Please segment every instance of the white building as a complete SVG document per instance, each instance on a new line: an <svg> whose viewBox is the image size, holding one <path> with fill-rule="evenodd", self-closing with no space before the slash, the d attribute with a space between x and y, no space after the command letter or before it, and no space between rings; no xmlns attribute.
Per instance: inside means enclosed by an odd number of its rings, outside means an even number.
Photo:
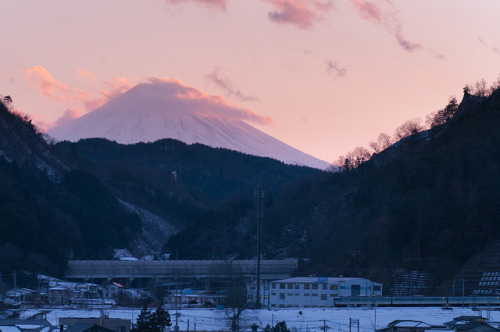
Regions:
<svg viewBox="0 0 500 332"><path fill-rule="evenodd" d="M299 307L331 307L335 306L334 300L338 297L365 296L382 296L382 284L361 278L331 277L297 277L270 282L269 293L270 291L269 300L270 308Z"/></svg>

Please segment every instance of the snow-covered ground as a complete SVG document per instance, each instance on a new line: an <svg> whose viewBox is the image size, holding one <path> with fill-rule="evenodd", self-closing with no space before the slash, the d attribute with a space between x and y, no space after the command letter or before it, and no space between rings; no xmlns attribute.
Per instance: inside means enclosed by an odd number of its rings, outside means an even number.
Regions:
<svg viewBox="0 0 500 332"><path fill-rule="evenodd" d="M261 328L284 320L292 331L320 331L325 323L329 331L349 331L349 319L359 320L359 332L374 331L374 324L378 328L384 327L392 321L397 319L420 320L432 325L440 325L458 316L465 315L481 315L488 318L492 321L500 321L500 311L492 309L488 311L485 307L482 311L474 311L469 308L453 308L453 310L445 310L435 307L394 308L380 307L375 309L371 308L337 308L317 309L305 308L270 310L265 309L257 310L245 310L241 316L240 325L242 331L250 331L251 324L257 324ZM189 325L189 331L213 331L230 330L229 320L224 310L192 308L179 310L178 324L181 330L187 330ZM88 310L55 309L48 314L47 318L51 324L56 325L60 317L99 317L100 309ZM134 323L141 309L120 308L122 309L105 309L104 311L111 318L118 318L131 319ZM21 317L26 318L38 313L41 309L31 309L23 312ZM169 309L174 326L176 310ZM353 322L352 331L357 332L357 327Z"/></svg>

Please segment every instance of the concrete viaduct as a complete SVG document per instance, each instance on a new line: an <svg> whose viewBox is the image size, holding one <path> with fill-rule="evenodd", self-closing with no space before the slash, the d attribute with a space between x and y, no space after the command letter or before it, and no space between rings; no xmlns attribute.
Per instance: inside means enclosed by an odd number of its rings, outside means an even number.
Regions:
<svg viewBox="0 0 500 332"><path fill-rule="evenodd" d="M81 280L88 280L105 279L109 280L118 279L153 279L157 280L162 279L173 279L177 278L190 279L208 278L212 279L234 277L241 277L245 279L252 279L256 277L257 265L256 260L157 260L150 261L140 260L114 261L108 260L84 260L78 261L74 260L68 262L68 268L65 274L66 279ZM293 271L298 267L298 260L293 258L292 259L274 260L261 260L261 280L277 280L291 277Z"/></svg>

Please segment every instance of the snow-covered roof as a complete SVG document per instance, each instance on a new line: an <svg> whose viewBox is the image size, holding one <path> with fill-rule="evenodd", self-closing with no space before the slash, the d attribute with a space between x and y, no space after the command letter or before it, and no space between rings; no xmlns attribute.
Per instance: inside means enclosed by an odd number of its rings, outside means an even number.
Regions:
<svg viewBox="0 0 500 332"><path fill-rule="evenodd" d="M0 331L3 332L20 332L21 330L21 329L15 326L0 326Z"/></svg>
<svg viewBox="0 0 500 332"><path fill-rule="evenodd" d="M406 321L401 321L393 325L393 326L400 327L422 327L427 326L425 327L430 327L432 326L428 324L421 321L404 320Z"/></svg>
<svg viewBox="0 0 500 332"><path fill-rule="evenodd" d="M68 288L61 286L57 286L49 288L49 291L68 291Z"/></svg>
<svg viewBox="0 0 500 332"><path fill-rule="evenodd" d="M370 281L370 280L362 278L356 277L295 277L286 279L278 280L272 282L280 283L284 282L293 283L337 283L342 281L342 282L359 280Z"/></svg>

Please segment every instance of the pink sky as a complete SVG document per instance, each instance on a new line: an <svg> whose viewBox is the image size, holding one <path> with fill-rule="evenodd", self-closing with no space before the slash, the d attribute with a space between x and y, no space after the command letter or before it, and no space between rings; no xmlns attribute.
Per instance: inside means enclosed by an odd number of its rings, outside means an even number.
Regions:
<svg viewBox="0 0 500 332"><path fill-rule="evenodd" d="M0 94L12 96L15 108L31 115L40 126L49 127L86 113L134 85L152 78L174 80L207 98L244 110L240 116L259 129L305 152L330 162L358 146L366 146L382 132L392 135L397 127L407 120L418 118L425 120L426 115L445 106L450 95L455 95L460 100L463 86L483 78L488 82L496 81L500 72L500 0L377 0L144 0L71 1L57 0L32 1L4 0L0 13Z"/></svg>

